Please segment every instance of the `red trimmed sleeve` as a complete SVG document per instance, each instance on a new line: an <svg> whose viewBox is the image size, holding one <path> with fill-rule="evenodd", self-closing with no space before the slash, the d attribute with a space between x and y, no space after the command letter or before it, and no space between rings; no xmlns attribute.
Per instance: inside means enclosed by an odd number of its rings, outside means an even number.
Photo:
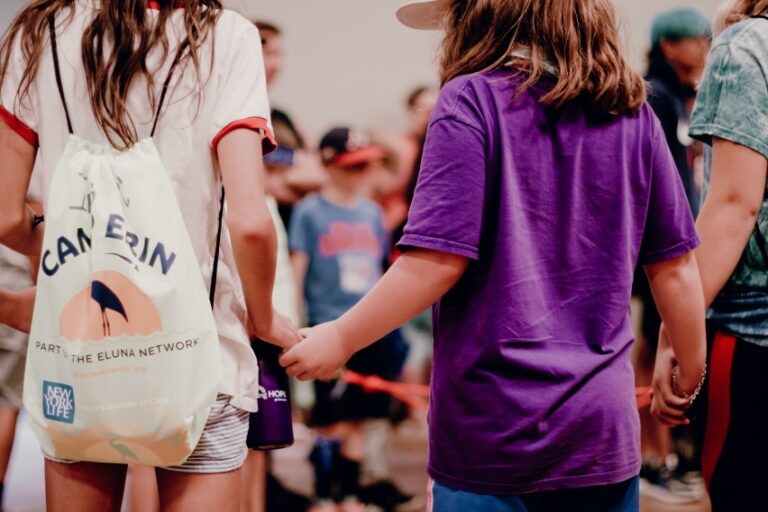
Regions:
<svg viewBox="0 0 768 512"><path fill-rule="evenodd" d="M260 117L250 117L229 123L214 136L211 144L214 154L218 156L218 144L224 136L237 129L248 129L262 132L264 136L262 143L263 154L266 155L277 149L277 144L273 134L270 130L268 120Z"/></svg>
<svg viewBox="0 0 768 512"><path fill-rule="evenodd" d="M34 130L1 105L0 106L0 116L6 124L30 144L35 147L39 147L39 140L38 135Z"/></svg>

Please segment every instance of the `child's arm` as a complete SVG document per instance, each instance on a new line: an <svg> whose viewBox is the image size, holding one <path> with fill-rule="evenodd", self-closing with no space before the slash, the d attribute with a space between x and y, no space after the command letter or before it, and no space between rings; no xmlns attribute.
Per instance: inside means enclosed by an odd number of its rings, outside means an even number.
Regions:
<svg viewBox="0 0 768 512"><path fill-rule="evenodd" d="M304 380L332 378L352 354L380 339L436 302L456 284L465 271L469 260L464 257L429 250L413 249L401 256L380 281L358 304L337 320L304 331L307 336L305 340L285 353L279 362L288 369L288 374Z"/></svg>
<svg viewBox="0 0 768 512"><path fill-rule="evenodd" d="M291 264L293 269L296 285L296 296L297 318L301 325L306 325L305 309L304 302L304 285L306 274L309 264L309 257L306 253L298 251L293 251L290 255Z"/></svg>
<svg viewBox="0 0 768 512"><path fill-rule="evenodd" d="M712 153L712 176L708 194L697 222L697 228L702 240L701 246L695 250L702 285L705 309L712 303L735 269L753 230L763 201L768 163L762 155L744 146L714 137ZM683 412L688 403L674 394L669 377L669 372L678 351L670 342L674 335L667 336L666 327L660 337L654 374L654 394L659 398L654 401L655 410L662 421L670 425L684 423ZM688 296L681 296L680 304L688 304Z"/></svg>
<svg viewBox="0 0 768 512"><path fill-rule="evenodd" d="M645 270L647 274L655 302L665 326L663 337L668 337L674 357L679 367L679 386L683 392L692 393L702 377L706 361L706 345L704 297L697 263L694 253L690 252L682 256L665 262L646 265ZM673 394L663 401L657 400L654 404L654 412L667 423L685 422L684 409L688 400ZM659 377L664 380L670 380L671 366ZM659 350L665 350L667 345L660 343Z"/></svg>
<svg viewBox="0 0 768 512"><path fill-rule="evenodd" d="M37 151L35 147L23 138L4 121L0 121L0 161L3 162L0 180L0 242L18 252L29 256L38 257L42 251L43 233L43 225L33 228L33 219L34 213L27 203L27 194Z"/></svg>
<svg viewBox="0 0 768 512"><path fill-rule="evenodd" d="M696 251L707 308L712 303L735 269L753 230L764 199L768 162L764 156L744 146L723 139L713 138L711 180L708 193L697 222L697 228L703 242Z"/></svg>
<svg viewBox="0 0 768 512"><path fill-rule="evenodd" d="M277 313L272 306L272 296L276 267L277 240L275 226L267 204L264 189L264 176L261 145L262 135L249 130L237 129L224 136L219 143L218 153L222 177L227 196L226 221L231 237L235 261L242 283L252 335L285 349L300 341L300 337L288 320Z"/></svg>

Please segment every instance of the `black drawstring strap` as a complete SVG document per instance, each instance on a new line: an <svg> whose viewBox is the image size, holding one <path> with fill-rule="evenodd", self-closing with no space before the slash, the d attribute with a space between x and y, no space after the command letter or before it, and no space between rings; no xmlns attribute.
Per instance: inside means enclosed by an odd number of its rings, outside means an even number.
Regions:
<svg viewBox="0 0 768 512"><path fill-rule="evenodd" d="M223 188L222 189L220 203L220 208L218 218L218 228L216 238L215 252L212 273L210 289L210 303L213 308L214 303L218 269L222 231L223 217L223 213L225 201L225 192Z"/></svg>
<svg viewBox="0 0 768 512"><path fill-rule="evenodd" d="M184 52L188 46L188 40L185 40L185 42L181 44L170 68L169 73L163 85L162 91L151 131L150 136L154 137L163 106L166 98L172 77L176 67L180 61Z"/></svg>

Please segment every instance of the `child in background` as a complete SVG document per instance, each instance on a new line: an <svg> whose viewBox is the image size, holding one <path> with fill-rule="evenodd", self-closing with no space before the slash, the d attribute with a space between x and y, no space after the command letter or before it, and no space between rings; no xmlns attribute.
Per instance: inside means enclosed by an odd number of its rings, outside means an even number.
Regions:
<svg viewBox="0 0 768 512"><path fill-rule="evenodd" d="M634 338L628 306L635 263L640 262L646 270L678 367L662 376L675 384L678 402L691 403L703 381L706 355L702 289L693 249L699 244L688 202L658 120L645 101L644 83L620 51L613 7L609 0L572 0L564 10L561 1L441 0L414 2L400 11L401 20L414 27L444 28L441 74L443 88L430 122L418 183L401 246L406 250L369 294L339 319L305 331L306 338L283 355L280 362L299 379L328 378L356 352L435 302L429 461L431 510L442 512L637 512L639 508L639 423L630 354ZM663 415L668 412L657 399L654 410Z"/></svg>
<svg viewBox="0 0 768 512"><path fill-rule="evenodd" d="M305 298L307 323L311 326L336 319L352 307L371 289L381 276L389 245L380 207L364 197L364 188L370 171L385 155L384 150L372 145L366 133L348 128L336 128L323 137L320 146L321 156L328 175L328 182L319 193L306 198L297 205L291 220L289 240L292 261L301 296ZM316 402L310 421L327 439L321 438L311 458L316 470L316 494L319 501L314 510L337 510L334 502L341 503L339 510L348 512L362 509L357 497L360 463L364 454L362 421L369 418L386 418L389 412L390 398L382 393L370 394L340 381L315 382ZM392 333L355 356L348 364L349 369L366 375L375 374L387 379L397 378L407 350L398 333Z"/></svg>

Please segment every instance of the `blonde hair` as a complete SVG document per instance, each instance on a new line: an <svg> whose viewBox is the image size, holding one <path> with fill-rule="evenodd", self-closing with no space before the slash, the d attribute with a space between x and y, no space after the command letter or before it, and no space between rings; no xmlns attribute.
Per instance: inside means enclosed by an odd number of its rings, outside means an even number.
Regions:
<svg viewBox="0 0 768 512"><path fill-rule="evenodd" d="M621 50L613 6L609 0L454 0L443 22L447 33L442 45L441 79L444 83L458 76L499 68L507 63L513 50L522 46L530 49L530 58L514 60L515 67L526 73L527 78L518 91L518 95L540 80L551 70L555 75L555 86L540 99L542 104L557 108L579 98L586 99L595 113L613 116L636 113L646 100L645 82L630 65Z"/></svg>
<svg viewBox="0 0 768 512"><path fill-rule="evenodd" d="M722 20L722 24L724 28L748 18L768 14L768 0L735 0L730 3L730 9L725 14Z"/></svg>

